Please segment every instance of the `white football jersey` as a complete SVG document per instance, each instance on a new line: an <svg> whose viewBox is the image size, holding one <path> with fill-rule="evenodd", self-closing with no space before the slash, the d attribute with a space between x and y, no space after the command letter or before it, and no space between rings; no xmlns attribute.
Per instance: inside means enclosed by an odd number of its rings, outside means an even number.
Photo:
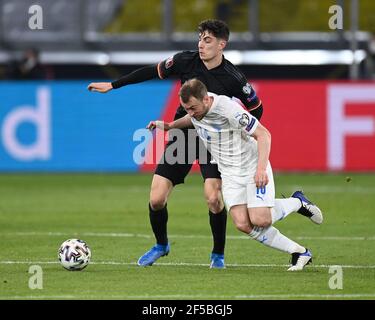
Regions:
<svg viewBox="0 0 375 320"><path fill-rule="evenodd" d="M255 130L259 121L237 103L228 97L223 95L217 95L209 92L209 96L213 97L213 103L207 114L199 121L193 118L191 120L199 135L206 147L210 152L213 158L217 163L222 176L243 176L254 175L256 170L258 159L257 143L255 139L250 136Z"/></svg>

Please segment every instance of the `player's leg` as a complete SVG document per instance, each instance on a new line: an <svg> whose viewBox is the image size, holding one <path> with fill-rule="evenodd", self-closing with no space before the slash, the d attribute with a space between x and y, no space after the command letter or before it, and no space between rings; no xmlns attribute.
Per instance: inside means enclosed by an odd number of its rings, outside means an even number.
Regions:
<svg viewBox="0 0 375 320"><path fill-rule="evenodd" d="M293 193L291 197L282 199L275 199L274 206L271 210L272 216L272 224L277 221L284 220L290 213L297 212L304 216L308 217L313 222L320 225L323 221L323 216L321 210L309 200L307 198L302 191L297 191ZM269 184L274 184L272 169L269 163L268 177L269 175Z"/></svg>
<svg viewBox="0 0 375 320"><path fill-rule="evenodd" d="M232 179L232 177L224 176L222 182L222 191L223 197L225 204L229 211L233 221L236 227L239 231L243 232L248 235L252 231L250 221L247 210L247 187L245 183L236 179ZM245 181L247 182L247 178Z"/></svg>
<svg viewBox="0 0 375 320"><path fill-rule="evenodd" d="M272 224L277 221L285 219L290 213L297 211L300 207L300 200L293 198L289 198L287 199L274 199L273 206L271 210L272 218ZM268 188L268 192L273 192L273 198L274 198L274 181L272 168L270 162L267 167L267 173L269 180L269 184L265 187ZM256 197L263 197L262 193L264 189L257 189ZM268 195L271 196L272 198L272 195Z"/></svg>
<svg viewBox="0 0 375 320"><path fill-rule="evenodd" d="M230 213L235 225L238 230L248 235L253 239L265 245L288 253L292 255L290 271L302 270L305 265L311 262L312 256L310 251L297 243L286 237L285 235L281 234L279 230L268 224L271 220L271 215L270 208L250 208L256 210L250 211L247 207L247 205L236 205L230 208ZM254 216L254 223L251 221L250 216ZM255 225L255 223L259 223L262 227Z"/></svg>
<svg viewBox="0 0 375 320"><path fill-rule="evenodd" d="M275 205L272 209L272 224L278 221L283 220L291 213L296 212L308 218L316 224L322 224L323 220L323 215L320 209L314 204L300 191L295 191L291 197L282 199L275 199Z"/></svg>
<svg viewBox="0 0 375 320"><path fill-rule="evenodd" d="M297 211L301 206L301 202L297 199L293 198L286 198L284 199L275 199L274 207L271 209L272 215L272 224L278 221L284 220L288 215L292 213Z"/></svg>
<svg viewBox="0 0 375 320"><path fill-rule="evenodd" d="M302 191L295 191L289 199L294 199L298 201L299 203L299 207L296 211L300 214L307 217L313 222L316 224L322 224L323 220L323 215L320 209L315 204L310 201Z"/></svg>
<svg viewBox="0 0 375 320"><path fill-rule="evenodd" d="M157 174L154 174L151 186L149 206L149 216L151 225L156 239L156 243L162 245L168 245L167 228L168 215L167 206L167 201L169 196L173 189L173 183L168 179L164 177Z"/></svg>
<svg viewBox="0 0 375 320"><path fill-rule="evenodd" d="M150 266L159 258L168 254L170 250L170 245L168 242L167 229L168 215L167 204L168 198L172 191L174 186L178 184L184 183L184 179L188 173L192 164L176 163L171 164L166 157L166 152L164 152L163 156L154 174L151 187L149 207L149 214L151 226L155 236L156 244L148 251L139 258L138 265L143 266ZM166 149L173 143L169 143L166 148Z"/></svg>
<svg viewBox="0 0 375 320"><path fill-rule="evenodd" d="M263 244L276 249L292 254L292 267L296 270L300 270L311 261L311 253L304 247L283 235L279 230L272 226L272 222L274 221L273 214L276 210L272 210L275 202L275 190L271 166L267 166L267 173L269 178L269 182L264 188L257 188L254 183L249 183L247 187L248 211L250 222L254 226L249 235L252 239L256 240Z"/></svg>
<svg viewBox="0 0 375 320"><path fill-rule="evenodd" d="M271 225L272 218L271 211L271 207L249 207L248 210L249 218L253 226L254 226L252 230L249 234L251 238L260 242L268 246L291 254L296 252L303 253L307 250L304 247L293 241L288 238L279 232L280 231Z"/></svg>
<svg viewBox="0 0 375 320"><path fill-rule="evenodd" d="M224 255L226 236L227 212L222 199L222 185L221 176L217 164L212 162L211 154L207 151L200 139L197 139L197 151L199 158L200 171L204 180L204 192L209 211L209 221L213 238L213 247L211 255L211 268L225 268Z"/></svg>
<svg viewBox="0 0 375 320"><path fill-rule="evenodd" d="M309 200L306 197L301 191L296 191L290 198L280 199L275 199L275 206L271 209L272 213L272 224L277 221L284 220L290 213L297 212L302 215L309 218L313 222L316 224L322 224L323 220L323 215L321 210L314 204Z"/></svg>
<svg viewBox="0 0 375 320"><path fill-rule="evenodd" d="M245 233L247 236L252 231L252 227L248 213L246 204L243 204L239 205L235 205L231 207L229 211L235 226L239 231Z"/></svg>
<svg viewBox="0 0 375 320"><path fill-rule="evenodd" d="M173 188L173 183L168 179L157 174L154 174L151 186L149 206L149 217L151 226L156 240L156 244L151 249L141 256L137 262L139 266L150 266L158 259L163 256L168 255L170 248L168 243L167 230L168 213L167 208L167 200Z"/></svg>
<svg viewBox="0 0 375 320"><path fill-rule="evenodd" d="M222 199L221 188L222 183L221 179L213 178L206 178L204 181L204 192L207 205L211 213L215 214L219 214L223 209L224 208L224 204Z"/></svg>
<svg viewBox="0 0 375 320"><path fill-rule="evenodd" d="M238 230L248 235L253 239L273 248L286 252L290 254L296 252L305 253L305 248L284 236L275 228L271 224L271 213L270 208L266 207L251 208L247 208L247 205L236 205L230 208L230 213L235 225Z"/></svg>
<svg viewBox="0 0 375 320"><path fill-rule="evenodd" d="M205 196L209 210L209 221L213 238L213 247L211 255L211 268L222 268L225 266L224 261L224 253L226 237L226 233L227 213L226 209L222 200L221 187L221 179L211 178L206 178L204 182L204 190Z"/></svg>
<svg viewBox="0 0 375 320"><path fill-rule="evenodd" d="M255 226L249 234L251 238L265 245L292 255L291 261L291 265L288 271L294 271L301 270L312 261L312 253L306 248L282 234L279 230L271 225L267 225L271 220L271 208L267 207L258 207L256 208L248 208L251 224Z"/></svg>
<svg viewBox="0 0 375 320"><path fill-rule="evenodd" d="M291 213L296 212L308 218L316 224L322 224L323 220L323 215L320 209L314 204L309 200L306 197L301 191L295 191L291 197L282 199L275 199L275 205L272 209L272 223L275 223L277 221L283 220Z"/></svg>

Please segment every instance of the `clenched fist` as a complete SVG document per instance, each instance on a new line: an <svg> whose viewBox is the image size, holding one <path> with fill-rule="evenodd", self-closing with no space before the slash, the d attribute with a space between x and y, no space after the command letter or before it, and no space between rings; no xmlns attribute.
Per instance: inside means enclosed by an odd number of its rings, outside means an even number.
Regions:
<svg viewBox="0 0 375 320"><path fill-rule="evenodd" d="M106 93L111 90L113 89L111 82L101 82L97 83L90 83L87 88L88 88L89 91L104 93Z"/></svg>

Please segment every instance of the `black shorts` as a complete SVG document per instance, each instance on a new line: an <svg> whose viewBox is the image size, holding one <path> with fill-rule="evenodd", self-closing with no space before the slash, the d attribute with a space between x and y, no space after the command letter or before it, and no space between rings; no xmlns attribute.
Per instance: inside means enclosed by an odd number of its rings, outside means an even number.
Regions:
<svg viewBox="0 0 375 320"><path fill-rule="evenodd" d="M191 169L193 163L197 158L199 163L201 174L204 180L211 178L222 179L216 163L211 163L212 159L211 155L204 146L203 142L199 138L195 129L184 129L182 137L180 131L179 135L174 136L174 130L169 131L170 136L174 138L168 142L162 157L156 169L155 174L162 176L170 180L173 185L184 183L185 178ZM185 153L181 152L183 149Z"/></svg>

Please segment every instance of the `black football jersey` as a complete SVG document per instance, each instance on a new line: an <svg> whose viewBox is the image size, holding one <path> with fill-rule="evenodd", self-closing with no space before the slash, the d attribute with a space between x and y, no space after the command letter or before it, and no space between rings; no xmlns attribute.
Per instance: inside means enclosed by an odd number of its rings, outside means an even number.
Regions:
<svg viewBox="0 0 375 320"><path fill-rule="evenodd" d="M225 95L239 99L246 108L250 111L258 107L261 103L254 90L242 72L224 57L222 63L218 66L212 69L208 70L202 60L200 59L198 51L183 51L159 63L158 68L159 77L163 79L171 77L179 78L182 84L186 81L195 78L203 82L206 86L208 91L220 95ZM177 111L175 119L181 117L187 114L181 105Z"/></svg>

